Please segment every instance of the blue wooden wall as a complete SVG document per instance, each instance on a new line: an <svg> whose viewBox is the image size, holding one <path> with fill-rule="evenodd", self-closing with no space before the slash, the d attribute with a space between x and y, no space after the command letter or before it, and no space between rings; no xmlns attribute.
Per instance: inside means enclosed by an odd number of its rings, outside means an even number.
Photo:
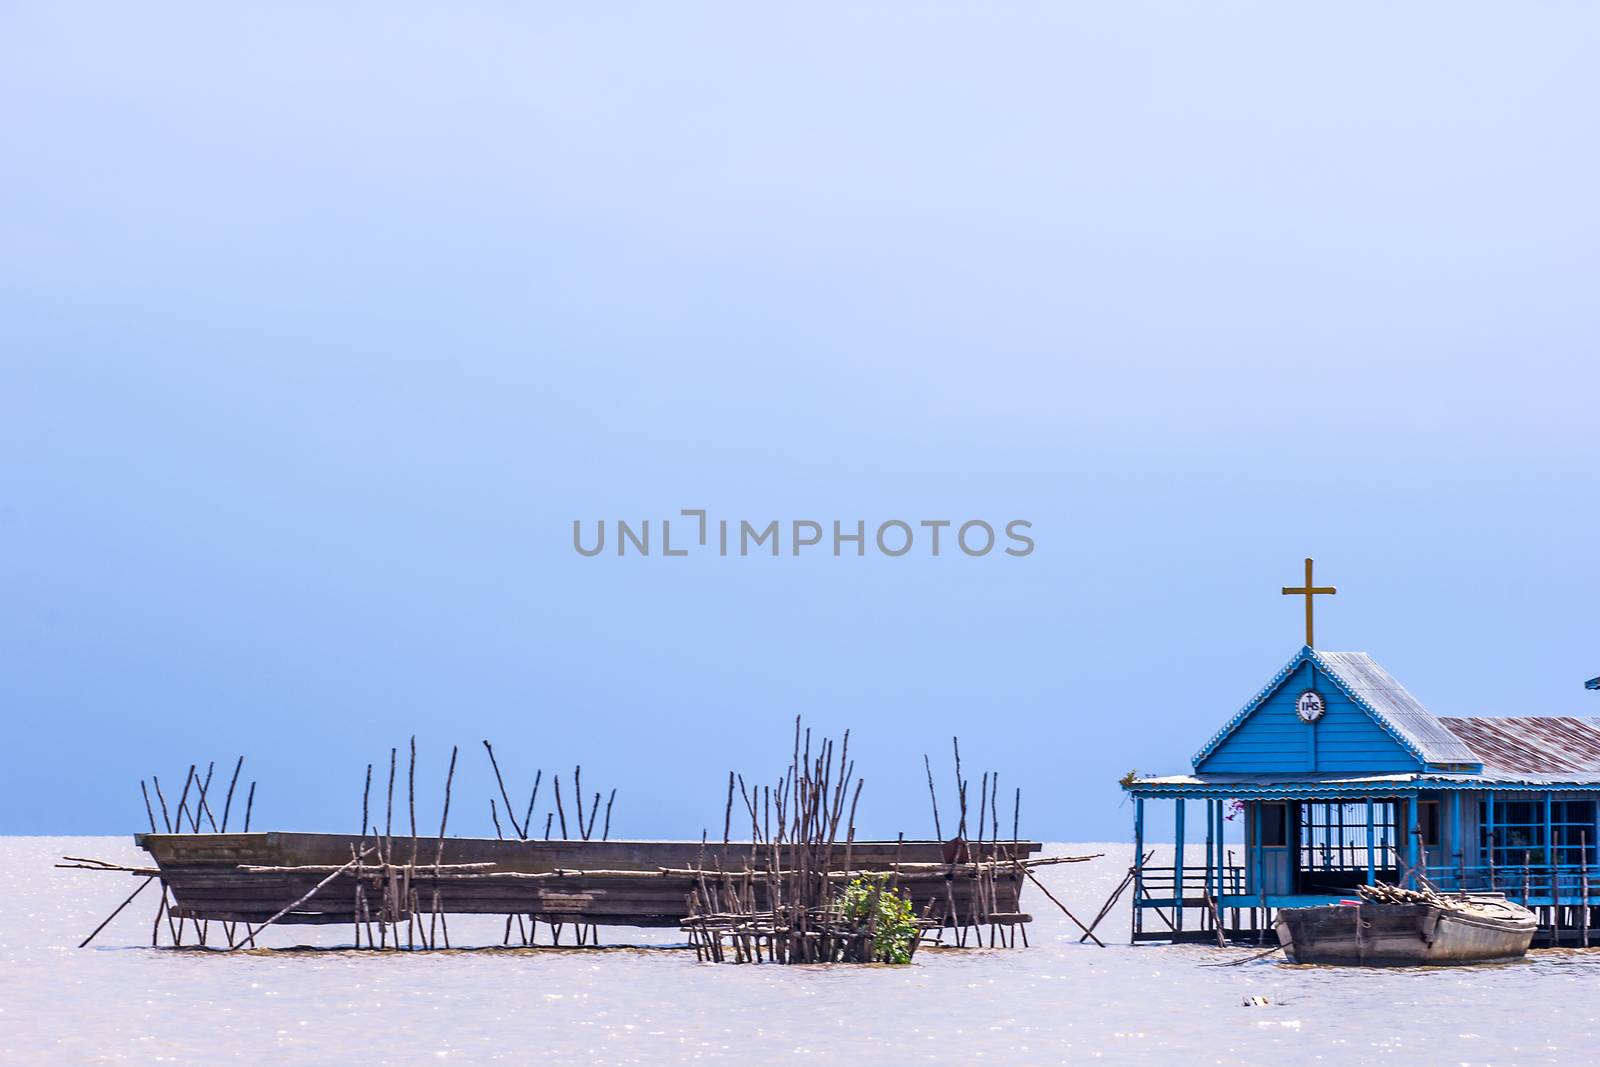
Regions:
<svg viewBox="0 0 1600 1067"><path fill-rule="evenodd" d="M1224 773L1323 772L1401 772L1421 769L1418 761L1363 709L1348 699L1336 683L1307 661L1250 714L1196 769L1201 772ZM1315 675L1314 687L1326 700L1327 712L1315 724L1306 724L1297 717L1295 705L1299 695Z"/></svg>

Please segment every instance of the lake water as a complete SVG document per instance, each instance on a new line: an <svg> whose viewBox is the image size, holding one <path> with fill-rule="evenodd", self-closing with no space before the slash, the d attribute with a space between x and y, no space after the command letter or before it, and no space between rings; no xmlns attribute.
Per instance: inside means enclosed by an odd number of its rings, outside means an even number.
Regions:
<svg viewBox="0 0 1600 1067"><path fill-rule="evenodd" d="M272 1063L349 1065L519 1063L550 1056L571 1062L634 1063L806 1060L833 1063L1256 1063L1514 1064L1594 1062L1600 1054L1600 952L1536 951L1523 963L1474 969L1388 971L1294 967L1269 959L1232 967L1203 966L1250 955L1248 950L1126 944L1129 919L1123 906L1102 926L1109 948L1079 945L1077 930L1032 886L1023 893L1033 916L1030 950L925 950L910 967L747 967L698 963L692 952L653 947L400 954L175 952L149 949L154 886L85 949L73 948L137 883L130 876L51 868L63 853L135 862L143 856L126 838L0 838L4 889L0 926L0 1064ZM1096 862L1045 868L1040 876L1079 917L1090 917L1129 865L1127 845L1050 845L1049 853L1107 852ZM275 946L348 943L348 928L298 927L268 935ZM501 921L457 919L450 924L454 942L499 943ZM607 940L659 946L681 939L673 931L605 931ZM1270 998L1266 1007L1242 1006L1251 994Z"/></svg>

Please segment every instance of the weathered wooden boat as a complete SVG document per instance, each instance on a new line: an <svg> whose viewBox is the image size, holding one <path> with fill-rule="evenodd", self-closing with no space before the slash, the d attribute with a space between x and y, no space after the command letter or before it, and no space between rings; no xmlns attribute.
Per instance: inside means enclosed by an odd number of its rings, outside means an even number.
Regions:
<svg viewBox="0 0 1600 1067"><path fill-rule="evenodd" d="M376 900L384 877L402 877L415 892L399 894L420 912L530 915L546 921L643 927L676 927L689 912L688 898L706 877L724 880L755 869L752 889L757 905L765 906L765 881L758 875L772 847L763 845L757 856L749 843L707 844L697 841L430 839L395 838L386 846L394 860L386 867L373 855L352 867L357 850L373 848L375 841L345 834L255 833L138 834L134 840L151 855L180 917L257 924L310 893L277 921L286 925L354 922L359 884ZM1012 864L1042 850L1038 841L968 843L960 848L959 862L949 863L949 844L936 841L855 841L849 847L850 872L896 872L920 912L926 907L931 918L952 926L982 914L988 922L1027 922L1019 904L1024 872ZM835 877L844 877L845 847L834 849ZM973 860L995 865L980 879ZM781 866L792 846L777 846Z"/></svg>
<svg viewBox="0 0 1600 1067"><path fill-rule="evenodd" d="M1281 909L1277 914L1276 929L1280 944L1291 963L1382 966L1454 965L1511 961L1525 956L1537 928L1536 916L1527 909L1497 896L1443 896L1437 893L1362 886L1362 890L1381 888L1382 893L1365 893L1362 901L1314 907Z"/></svg>

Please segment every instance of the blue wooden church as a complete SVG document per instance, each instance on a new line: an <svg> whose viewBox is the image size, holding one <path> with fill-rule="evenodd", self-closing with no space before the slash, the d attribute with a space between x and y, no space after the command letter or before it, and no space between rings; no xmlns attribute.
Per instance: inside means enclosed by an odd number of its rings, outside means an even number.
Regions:
<svg viewBox="0 0 1600 1067"><path fill-rule="evenodd" d="M1134 804L1133 935L1134 940L1207 940L1270 930L1274 909L1337 902L1363 883L1429 884L1441 891L1500 892L1539 912L1543 942L1588 944L1600 813L1600 719L1538 716L1437 717L1367 653L1322 651L1313 647L1312 596L1336 590L1313 586L1308 558L1305 585L1283 591L1307 598L1306 644L1199 748L1186 775L1129 777L1123 784ZM1146 848L1147 821L1158 807L1171 811L1173 850Z"/></svg>

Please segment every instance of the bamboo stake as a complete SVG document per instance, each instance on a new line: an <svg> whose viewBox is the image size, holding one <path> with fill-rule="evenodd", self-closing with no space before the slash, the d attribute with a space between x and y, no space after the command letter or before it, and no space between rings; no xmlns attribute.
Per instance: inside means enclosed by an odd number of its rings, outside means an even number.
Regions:
<svg viewBox="0 0 1600 1067"><path fill-rule="evenodd" d="M141 779L141 790L146 808L152 834L157 833L157 826L155 821L148 790L145 781Z"/></svg>
<svg viewBox="0 0 1600 1067"><path fill-rule="evenodd" d="M206 802L207 793L214 774L215 762L213 761L208 764L208 772L204 782L200 787L197 802L196 814L204 813L214 832L218 829L216 821ZM196 819L196 828L198 833L198 819Z"/></svg>
<svg viewBox="0 0 1600 1067"><path fill-rule="evenodd" d="M445 790L443 809L434 866L433 899L433 910L430 917L429 948L435 947L434 934L434 923L440 913L439 907L440 901L438 886L439 868L443 860L444 842L451 798L451 792L458 749L453 745ZM448 934L446 929L446 944L448 948Z"/></svg>
<svg viewBox="0 0 1600 1067"><path fill-rule="evenodd" d="M977 834L980 850L987 822L987 806L989 795L989 777L988 772L982 772L979 791L980 807L977 825Z"/></svg>
<svg viewBox="0 0 1600 1067"><path fill-rule="evenodd" d="M1215 901L1208 885L1203 891L1204 902L1210 913L1213 921L1214 931L1219 948L1226 948L1226 943L1222 927L1222 921Z"/></svg>
<svg viewBox="0 0 1600 1067"><path fill-rule="evenodd" d="M166 834L172 833L172 825L165 799L159 784L159 780L158 776L152 775L152 780L163 814L163 822Z"/></svg>
<svg viewBox="0 0 1600 1067"><path fill-rule="evenodd" d="M966 835L966 794L965 781L962 775L958 738L952 737L955 763L955 769L960 805L960 816L957 837L965 841Z"/></svg>
<svg viewBox="0 0 1600 1067"><path fill-rule="evenodd" d="M77 947L81 949L86 946L155 879L155 876L146 877L144 881L95 928Z"/></svg>
<svg viewBox="0 0 1600 1067"><path fill-rule="evenodd" d="M584 832L585 817L582 798L581 775L581 765L575 767L573 786L575 798L578 829L581 837L587 838Z"/></svg>
<svg viewBox="0 0 1600 1067"><path fill-rule="evenodd" d="M521 838L526 841L530 837L531 820L542 776L542 770L536 770L535 780L522 824Z"/></svg>
<svg viewBox="0 0 1600 1067"><path fill-rule="evenodd" d="M410 753L408 771L408 803L412 841L411 864L415 866L418 856L418 833L416 816L415 799L416 745L414 734L410 739Z"/></svg>
<svg viewBox="0 0 1600 1067"><path fill-rule="evenodd" d="M307 902L321 890L333 881L341 874L357 864L372 848L367 848L355 859L343 865L320 881L302 896L276 913L259 926L252 928L246 923L247 936L250 940L293 910ZM238 944L230 942L230 951L239 948Z"/></svg>
<svg viewBox="0 0 1600 1067"><path fill-rule="evenodd" d="M191 763L180 798L177 815L178 821L178 832L184 832L182 828L184 815L188 814L186 802L189 789L195 774L195 765ZM191 816L194 832L198 832L198 822Z"/></svg>
<svg viewBox="0 0 1600 1067"><path fill-rule="evenodd" d="M992 772L991 784L990 807L992 824L991 829L991 843L997 842L999 834L998 809L997 795L999 772Z"/></svg>
<svg viewBox="0 0 1600 1067"><path fill-rule="evenodd" d="M362 803L361 828L361 843L364 847L368 823L370 792L373 766L370 762L366 768L366 775Z"/></svg>
<svg viewBox="0 0 1600 1067"><path fill-rule="evenodd" d="M394 793L397 765L397 749L391 746L391 759L389 771L384 835L387 843L385 849L392 849L392 824ZM386 853L386 861L393 859Z"/></svg>
<svg viewBox="0 0 1600 1067"><path fill-rule="evenodd" d="M248 833L253 809L253 804L256 788L256 782L252 780L248 793L244 827L244 831Z"/></svg>
<svg viewBox="0 0 1600 1067"><path fill-rule="evenodd" d="M160 926L162 918L166 916L170 932L171 924L171 918L167 908L167 889L164 879L162 885L162 893L152 928L151 947L158 947Z"/></svg>
<svg viewBox="0 0 1600 1067"><path fill-rule="evenodd" d="M226 833L232 799L242 766L243 758L242 753L236 761L236 765L231 777L225 800L225 806L220 831Z"/></svg>
<svg viewBox="0 0 1600 1067"><path fill-rule="evenodd" d="M1015 864L1018 870L1022 871L1045 895L1052 902L1076 925L1088 935L1099 947L1104 948L1105 944L1077 919L1043 884L1029 869L1019 864Z"/></svg>
<svg viewBox="0 0 1600 1067"><path fill-rule="evenodd" d="M1106 900L1090 925L1091 930L1095 929L1099 924L1111 911L1119 899L1133 881L1135 868L1130 865L1123 879ZM1148 863L1155 853L1155 849L1150 849L1142 857L1141 864ZM1087 934L1080 938L1080 944L1087 940Z"/></svg>
<svg viewBox="0 0 1600 1067"><path fill-rule="evenodd" d="M354 892L352 908L353 912L353 939L355 948L359 950L360 946L361 924L361 906L363 891L363 876L364 872L356 846L351 846L351 853L352 859L357 861ZM364 827L361 843L364 847L365 832ZM370 765L369 763L368 780L370 786ZM364 817L366 812L364 803Z"/></svg>
<svg viewBox="0 0 1600 1067"><path fill-rule="evenodd" d="M616 789L612 788L606 805L602 839L603 842L609 839L609 829L611 818L612 807L616 796Z"/></svg>
<svg viewBox="0 0 1600 1067"><path fill-rule="evenodd" d="M482 743L488 753L506 811L513 828L517 832L519 837L525 839L527 835L525 829L517 823L512 806L491 743L485 738Z"/></svg>

